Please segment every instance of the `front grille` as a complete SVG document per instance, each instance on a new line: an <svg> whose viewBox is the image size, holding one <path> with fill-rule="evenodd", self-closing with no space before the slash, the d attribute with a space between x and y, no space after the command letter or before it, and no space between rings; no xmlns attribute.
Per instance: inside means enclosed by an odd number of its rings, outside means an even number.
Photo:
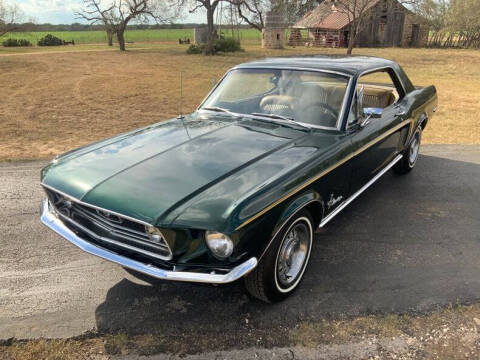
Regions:
<svg viewBox="0 0 480 360"><path fill-rule="evenodd" d="M84 204L66 197L50 189L46 189L50 202L60 217L66 225L80 231L96 242L100 243L103 247L107 248L112 247L135 252L150 257L163 260L170 260L172 256L171 251L163 235L152 237L147 233L145 225L122 216Z"/></svg>

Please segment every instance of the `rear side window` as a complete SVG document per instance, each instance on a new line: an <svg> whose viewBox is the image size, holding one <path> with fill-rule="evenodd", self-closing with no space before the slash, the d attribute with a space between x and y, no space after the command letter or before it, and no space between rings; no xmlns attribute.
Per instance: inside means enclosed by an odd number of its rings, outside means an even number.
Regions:
<svg viewBox="0 0 480 360"><path fill-rule="evenodd" d="M364 93L363 100L363 107L376 108L383 109L390 106L399 100L404 94L404 92L399 83L399 82L394 73L391 69L385 69L366 74L360 77L357 83L357 92L362 88Z"/></svg>

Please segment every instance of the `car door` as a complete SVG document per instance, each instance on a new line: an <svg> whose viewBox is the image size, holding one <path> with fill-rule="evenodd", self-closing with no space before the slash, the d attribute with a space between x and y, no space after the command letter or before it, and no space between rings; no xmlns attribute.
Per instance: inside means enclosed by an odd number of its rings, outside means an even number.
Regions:
<svg viewBox="0 0 480 360"><path fill-rule="evenodd" d="M350 193L357 191L393 160L398 153L402 128L397 127L404 121L406 115L399 103L405 93L392 69L381 69L360 77L357 83L357 94L363 93L363 102L357 98L357 103L352 107L352 111L357 111L356 123L351 124L352 138L352 148L356 155L352 158L352 167ZM373 115L365 116L364 110Z"/></svg>

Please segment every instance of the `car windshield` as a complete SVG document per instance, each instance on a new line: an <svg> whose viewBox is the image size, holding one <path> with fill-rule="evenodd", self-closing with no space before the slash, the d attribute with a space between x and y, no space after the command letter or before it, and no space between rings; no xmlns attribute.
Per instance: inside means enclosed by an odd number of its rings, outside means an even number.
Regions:
<svg viewBox="0 0 480 360"><path fill-rule="evenodd" d="M283 70L279 69L237 69L229 72L217 87L203 103L201 109L253 115L258 116L264 115L273 121L281 119L292 120L300 123L336 129L349 80L347 76L325 72L317 71Z"/></svg>

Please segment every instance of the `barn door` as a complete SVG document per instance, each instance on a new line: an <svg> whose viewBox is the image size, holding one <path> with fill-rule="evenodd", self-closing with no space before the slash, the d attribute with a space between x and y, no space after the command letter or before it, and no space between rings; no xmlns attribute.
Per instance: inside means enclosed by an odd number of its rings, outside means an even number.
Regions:
<svg viewBox="0 0 480 360"><path fill-rule="evenodd" d="M395 29L393 33L394 34L393 39L393 46L401 46L402 39L403 35L403 29L405 14L402 12L395 12L394 15L394 29Z"/></svg>
<svg viewBox="0 0 480 360"><path fill-rule="evenodd" d="M410 45L414 47L417 47L419 43L419 36L420 28L419 24L413 24L412 26L411 43Z"/></svg>
<svg viewBox="0 0 480 360"><path fill-rule="evenodd" d="M404 20L405 14L402 12L392 12L387 15L387 29L385 35L384 42L384 46L401 46L401 40L402 42Z"/></svg>

